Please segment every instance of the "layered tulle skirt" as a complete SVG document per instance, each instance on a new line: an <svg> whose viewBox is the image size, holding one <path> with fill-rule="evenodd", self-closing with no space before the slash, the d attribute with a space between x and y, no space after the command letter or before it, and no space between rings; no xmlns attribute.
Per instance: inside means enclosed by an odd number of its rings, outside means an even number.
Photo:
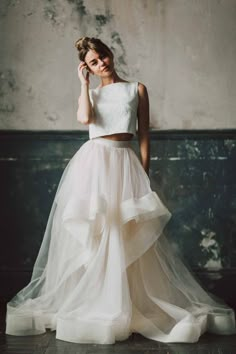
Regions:
<svg viewBox="0 0 236 354"><path fill-rule="evenodd" d="M56 331L56 338L70 342L111 344L118 340L125 340L135 331L148 338L163 342L196 342L201 334L207 331L220 334L236 334L234 312L228 306L205 291L194 278L172 249L163 231L171 215L158 196L151 188L149 179L129 142L107 140L102 137L85 142L71 159L63 172L52 206L42 243L33 270L30 282L7 304L6 333L13 335L34 335L43 333L48 329Z"/></svg>

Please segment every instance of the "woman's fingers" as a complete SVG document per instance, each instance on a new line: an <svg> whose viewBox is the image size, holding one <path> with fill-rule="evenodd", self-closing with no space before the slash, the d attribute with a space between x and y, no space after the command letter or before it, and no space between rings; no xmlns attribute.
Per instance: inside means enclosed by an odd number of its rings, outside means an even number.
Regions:
<svg viewBox="0 0 236 354"><path fill-rule="evenodd" d="M82 73L83 69L87 68L86 67L86 64L84 63L80 63L78 67L78 72L79 74Z"/></svg>
<svg viewBox="0 0 236 354"><path fill-rule="evenodd" d="M85 67L86 69L86 65L87 66L85 62L81 62L78 67L78 69L82 71Z"/></svg>
<svg viewBox="0 0 236 354"><path fill-rule="evenodd" d="M84 75L83 70L87 68L87 64L84 62L80 62L80 64L78 66L78 76L80 80L83 84L85 82L89 83L89 71L86 72L86 75Z"/></svg>

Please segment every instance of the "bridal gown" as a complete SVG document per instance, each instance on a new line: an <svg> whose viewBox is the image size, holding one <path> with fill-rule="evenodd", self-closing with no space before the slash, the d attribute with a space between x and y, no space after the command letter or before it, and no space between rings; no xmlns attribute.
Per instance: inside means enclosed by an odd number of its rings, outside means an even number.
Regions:
<svg viewBox="0 0 236 354"><path fill-rule="evenodd" d="M33 270L30 282L7 303L6 334L23 336L43 334L47 328L56 332L56 339L78 343L90 343L111 344L128 338L132 333L137 332L150 339L162 342L196 342L205 331L218 334L227 335L236 333L234 311L226 304L203 289L171 247L164 232L164 228L171 217L171 213L163 203L157 193L150 188L150 180L144 170L138 157L128 141L114 141L99 137L90 139L81 146L68 163L62 174L49 215L43 239ZM95 90L93 98L112 95L124 99L123 90L133 85L110 84L99 92ZM126 105L124 116L129 111ZM108 113L116 115L117 110Z"/></svg>

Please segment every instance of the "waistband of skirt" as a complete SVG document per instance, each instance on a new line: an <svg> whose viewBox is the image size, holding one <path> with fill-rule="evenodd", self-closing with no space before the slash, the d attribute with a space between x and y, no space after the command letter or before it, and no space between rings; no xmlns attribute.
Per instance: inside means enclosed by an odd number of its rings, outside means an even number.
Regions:
<svg viewBox="0 0 236 354"><path fill-rule="evenodd" d="M129 140L124 141L119 140L119 141L109 139L100 137L96 137L98 138L89 139L92 141L96 143L101 144L107 146L120 148L125 147L130 147L131 145L131 141Z"/></svg>

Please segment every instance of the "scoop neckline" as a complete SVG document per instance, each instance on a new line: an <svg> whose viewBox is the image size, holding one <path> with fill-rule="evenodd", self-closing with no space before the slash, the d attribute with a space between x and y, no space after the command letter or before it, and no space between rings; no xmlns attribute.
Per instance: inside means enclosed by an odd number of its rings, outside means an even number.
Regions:
<svg viewBox="0 0 236 354"><path fill-rule="evenodd" d="M135 82L124 82L120 81L122 82L117 82L106 85L102 87L98 87L93 90L101 90L109 86L115 85L118 84L131 84Z"/></svg>

